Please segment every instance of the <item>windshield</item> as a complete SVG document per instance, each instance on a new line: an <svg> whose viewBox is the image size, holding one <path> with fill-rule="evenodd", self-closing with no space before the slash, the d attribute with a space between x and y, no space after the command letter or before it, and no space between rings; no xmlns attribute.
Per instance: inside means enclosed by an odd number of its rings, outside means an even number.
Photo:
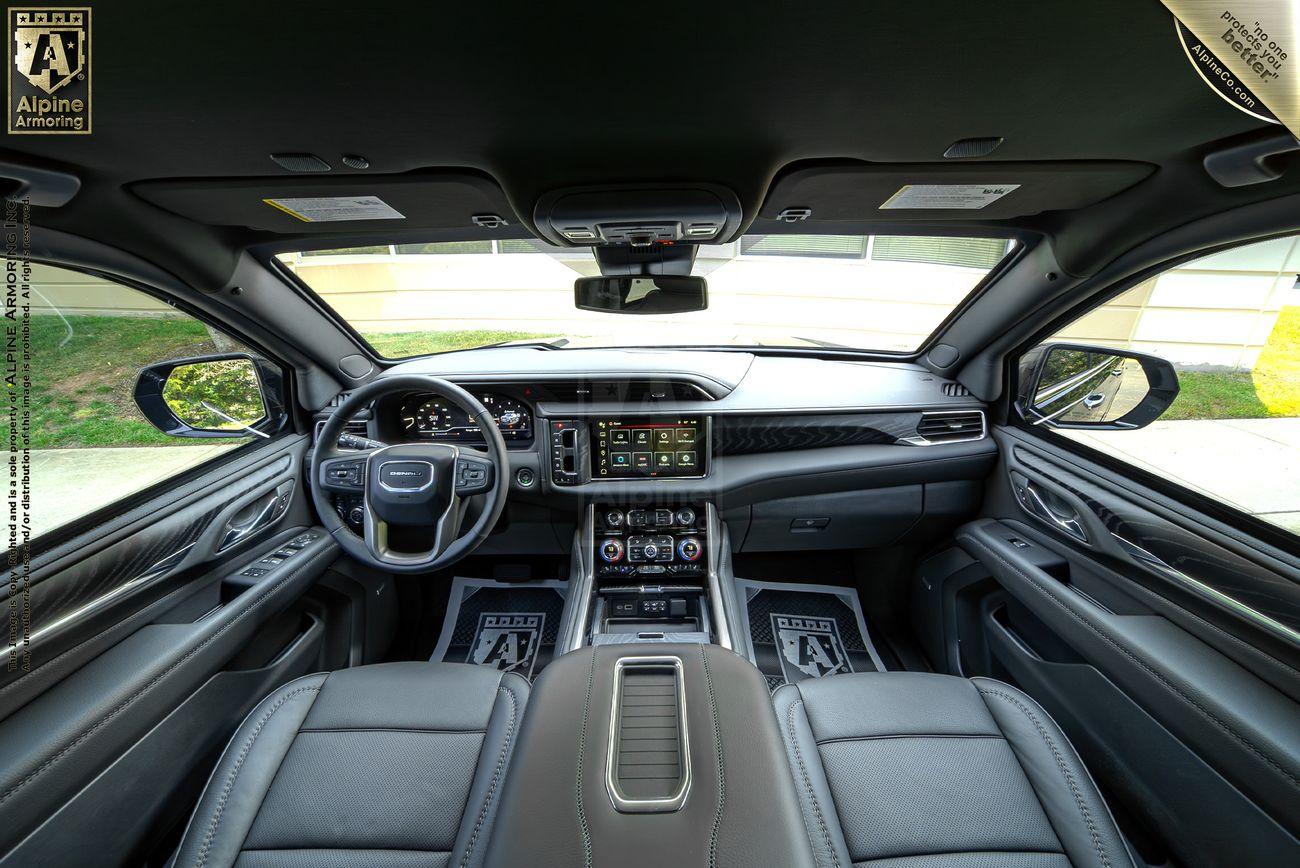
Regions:
<svg viewBox="0 0 1300 868"><path fill-rule="evenodd" d="M397 358L516 341L538 341L557 347L700 346L821 348L909 352L915 350L1011 250L1006 239L902 236L750 235L728 245L701 245L692 273L707 278L708 309L688 313L630 316L575 309L573 280L601 273L590 249L563 249L533 240L476 241L386 245L282 254L279 258L361 335L381 357Z"/></svg>

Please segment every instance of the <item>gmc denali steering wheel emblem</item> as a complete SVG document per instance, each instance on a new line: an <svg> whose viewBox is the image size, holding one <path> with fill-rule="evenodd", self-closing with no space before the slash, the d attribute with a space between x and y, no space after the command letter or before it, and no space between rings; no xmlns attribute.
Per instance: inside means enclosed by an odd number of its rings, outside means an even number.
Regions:
<svg viewBox="0 0 1300 868"><path fill-rule="evenodd" d="M433 484L435 474L432 463L426 461L410 460L391 460L380 465L378 473L379 484L387 490L401 492L412 492L425 490Z"/></svg>

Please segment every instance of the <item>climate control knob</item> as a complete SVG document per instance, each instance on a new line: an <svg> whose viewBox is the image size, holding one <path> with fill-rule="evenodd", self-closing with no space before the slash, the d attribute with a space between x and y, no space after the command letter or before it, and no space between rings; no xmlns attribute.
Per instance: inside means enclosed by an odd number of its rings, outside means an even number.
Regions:
<svg viewBox="0 0 1300 868"><path fill-rule="evenodd" d="M642 549L642 553L645 559L650 560L655 560L659 554L659 546L654 543L645 543Z"/></svg>
<svg viewBox="0 0 1300 868"><path fill-rule="evenodd" d="M610 563L615 563L623 559L625 550L622 541L618 539L612 538L602 542L598 550L600 555L605 562Z"/></svg>
<svg viewBox="0 0 1300 868"><path fill-rule="evenodd" d="M683 537L677 544L677 552L682 559L689 562L693 562L698 560L702 553L702 547L698 539L694 537Z"/></svg>

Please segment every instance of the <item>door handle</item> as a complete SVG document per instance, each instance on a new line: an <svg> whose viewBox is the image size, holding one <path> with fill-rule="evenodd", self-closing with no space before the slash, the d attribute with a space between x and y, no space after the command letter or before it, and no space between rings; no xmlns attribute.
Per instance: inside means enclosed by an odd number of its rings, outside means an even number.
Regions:
<svg viewBox="0 0 1300 868"><path fill-rule="evenodd" d="M1044 491L1033 482L1027 481L1023 485L1017 486L1017 495L1023 507L1034 516L1052 525L1062 532L1083 543L1088 543L1089 539L1077 512L1067 505L1057 506L1060 499Z"/></svg>
<svg viewBox="0 0 1300 868"><path fill-rule="evenodd" d="M227 524L217 547L218 554L271 524L276 514L276 508L278 501L278 495L274 491L269 494L261 507L255 510L252 517L243 521L232 520Z"/></svg>

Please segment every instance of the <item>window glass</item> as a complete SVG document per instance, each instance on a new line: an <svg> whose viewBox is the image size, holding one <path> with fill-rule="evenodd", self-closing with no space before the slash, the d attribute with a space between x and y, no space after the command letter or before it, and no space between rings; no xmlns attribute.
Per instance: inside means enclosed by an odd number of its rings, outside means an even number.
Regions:
<svg viewBox="0 0 1300 868"><path fill-rule="evenodd" d="M534 239L433 242L282 254L281 259L381 355L395 358L516 341L543 341L557 348L665 346L791 347L906 352L916 350L1008 253L1013 245L1005 239L945 237L781 234L746 236L732 244L700 245L692 272L708 280L708 308L688 313L626 316L575 309L574 279L601 273L590 248L560 248Z"/></svg>
<svg viewBox="0 0 1300 868"><path fill-rule="evenodd" d="M1166 357L1178 370L1180 394L1160 419L1137 431L1058 431L1063 435L1291 531L1300 532L1300 296L1297 273L1300 268L1300 238L1284 238L1249 245L1201 258L1165 272L1129 290L1062 329L1051 340L1131 349Z"/></svg>
<svg viewBox="0 0 1300 868"><path fill-rule="evenodd" d="M199 440L176 438L163 434L143 417L133 400L133 388L140 368L162 361L210 354L247 351L240 343L146 294L92 275L37 263L32 275L32 489L40 495L32 505L33 536L40 535L189 469L245 442L248 436L236 432L229 438Z"/></svg>

